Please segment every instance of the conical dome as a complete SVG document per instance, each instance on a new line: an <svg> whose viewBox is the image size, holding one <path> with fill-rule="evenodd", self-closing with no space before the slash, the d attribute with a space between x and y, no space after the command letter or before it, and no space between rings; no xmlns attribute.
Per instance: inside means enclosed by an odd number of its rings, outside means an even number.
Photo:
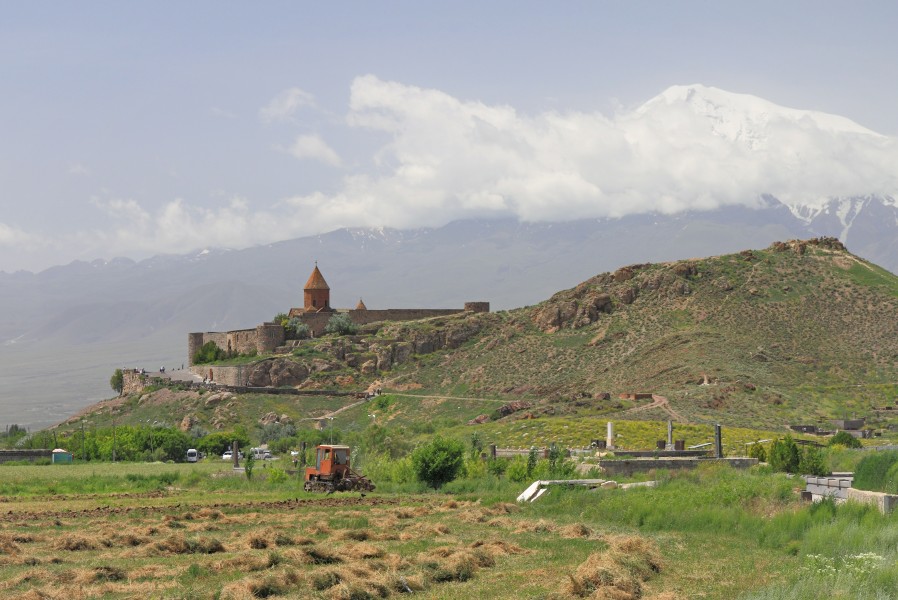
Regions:
<svg viewBox="0 0 898 600"><path fill-rule="evenodd" d="M318 268L317 264L306 283L304 289L307 290L328 290L330 289L323 276Z"/></svg>
<svg viewBox="0 0 898 600"><path fill-rule="evenodd" d="M362 299L360 298L359 302L355 308L357 310L367 310L367 308Z"/></svg>

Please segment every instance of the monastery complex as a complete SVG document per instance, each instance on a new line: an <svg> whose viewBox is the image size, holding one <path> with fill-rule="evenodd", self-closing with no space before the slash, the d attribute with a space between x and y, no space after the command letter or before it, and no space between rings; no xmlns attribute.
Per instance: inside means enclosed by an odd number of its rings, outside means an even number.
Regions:
<svg viewBox="0 0 898 600"><path fill-rule="evenodd" d="M355 309L333 309L330 303L330 288L316 264L304 287L303 306L289 309L289 318L297 318L307 325L312 335L317 337L323 334L329 320L336 314L346 314L353 324L360 325L383 321L410 321L465 312L489 312L489 302L466 302L461 309L434 309L426 308L369 310L361 299ZM250 329L221 332L200 332L188 334L188 359L192 365L194 355L205 343L212 342L229 354L272 353L285 346L287 341L285 329L281 324L267 322Z"/></svg>

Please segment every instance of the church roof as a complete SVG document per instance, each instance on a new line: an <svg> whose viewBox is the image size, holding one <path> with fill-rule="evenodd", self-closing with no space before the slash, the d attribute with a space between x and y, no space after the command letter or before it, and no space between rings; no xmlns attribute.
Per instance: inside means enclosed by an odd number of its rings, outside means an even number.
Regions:
<svg viewBox="0 0 898 600"><path fill-rule="evenodd" d="M355 308L357 310L367 310L367 308L362 299L360 298L359 302Z"/></svg>
<svg viewBox="0 0 898 600"><path fill-rule="evenodd" d="M304 289L307 290L328 290L330 289L323 276L318 268L317 263L314 269L306 283Z"/></svg>

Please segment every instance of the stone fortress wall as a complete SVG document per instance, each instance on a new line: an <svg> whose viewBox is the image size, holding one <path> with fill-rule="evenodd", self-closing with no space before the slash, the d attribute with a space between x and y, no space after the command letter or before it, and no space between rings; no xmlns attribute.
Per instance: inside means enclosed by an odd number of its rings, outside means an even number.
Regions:
<svg viewBox="0 0 898 600"><path fill-rule="evenodd" d="M299 319L308 326L312 336L323 335L330 319L336 314L346 314L353 324L360 326L376 322L417 320L468 312L490 312L489 302L466 302L462 309L428 309L424 308L368 310L362 303L355 309L332 310L329 303L329 289L316 264L315 268L305 287L304 308L290 308L289 317ZM271 353L285 345L286 339L284 328L277 323L263 323L254 328L224 332L197 332L188 334L188 364L193 366L193 357L204 344L212 342L229 354Z"/></svg>

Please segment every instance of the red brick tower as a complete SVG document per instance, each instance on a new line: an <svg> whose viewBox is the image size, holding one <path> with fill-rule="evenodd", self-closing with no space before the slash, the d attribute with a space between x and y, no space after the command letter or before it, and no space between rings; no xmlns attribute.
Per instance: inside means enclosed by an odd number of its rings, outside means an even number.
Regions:
<svg viewBox="0 0 898 600"><path fill-rule="evenodd" d="M330 289L317 266L317 261L315 267L304 287L304 312L329 312L333 310L330 306Z"/></svg>

